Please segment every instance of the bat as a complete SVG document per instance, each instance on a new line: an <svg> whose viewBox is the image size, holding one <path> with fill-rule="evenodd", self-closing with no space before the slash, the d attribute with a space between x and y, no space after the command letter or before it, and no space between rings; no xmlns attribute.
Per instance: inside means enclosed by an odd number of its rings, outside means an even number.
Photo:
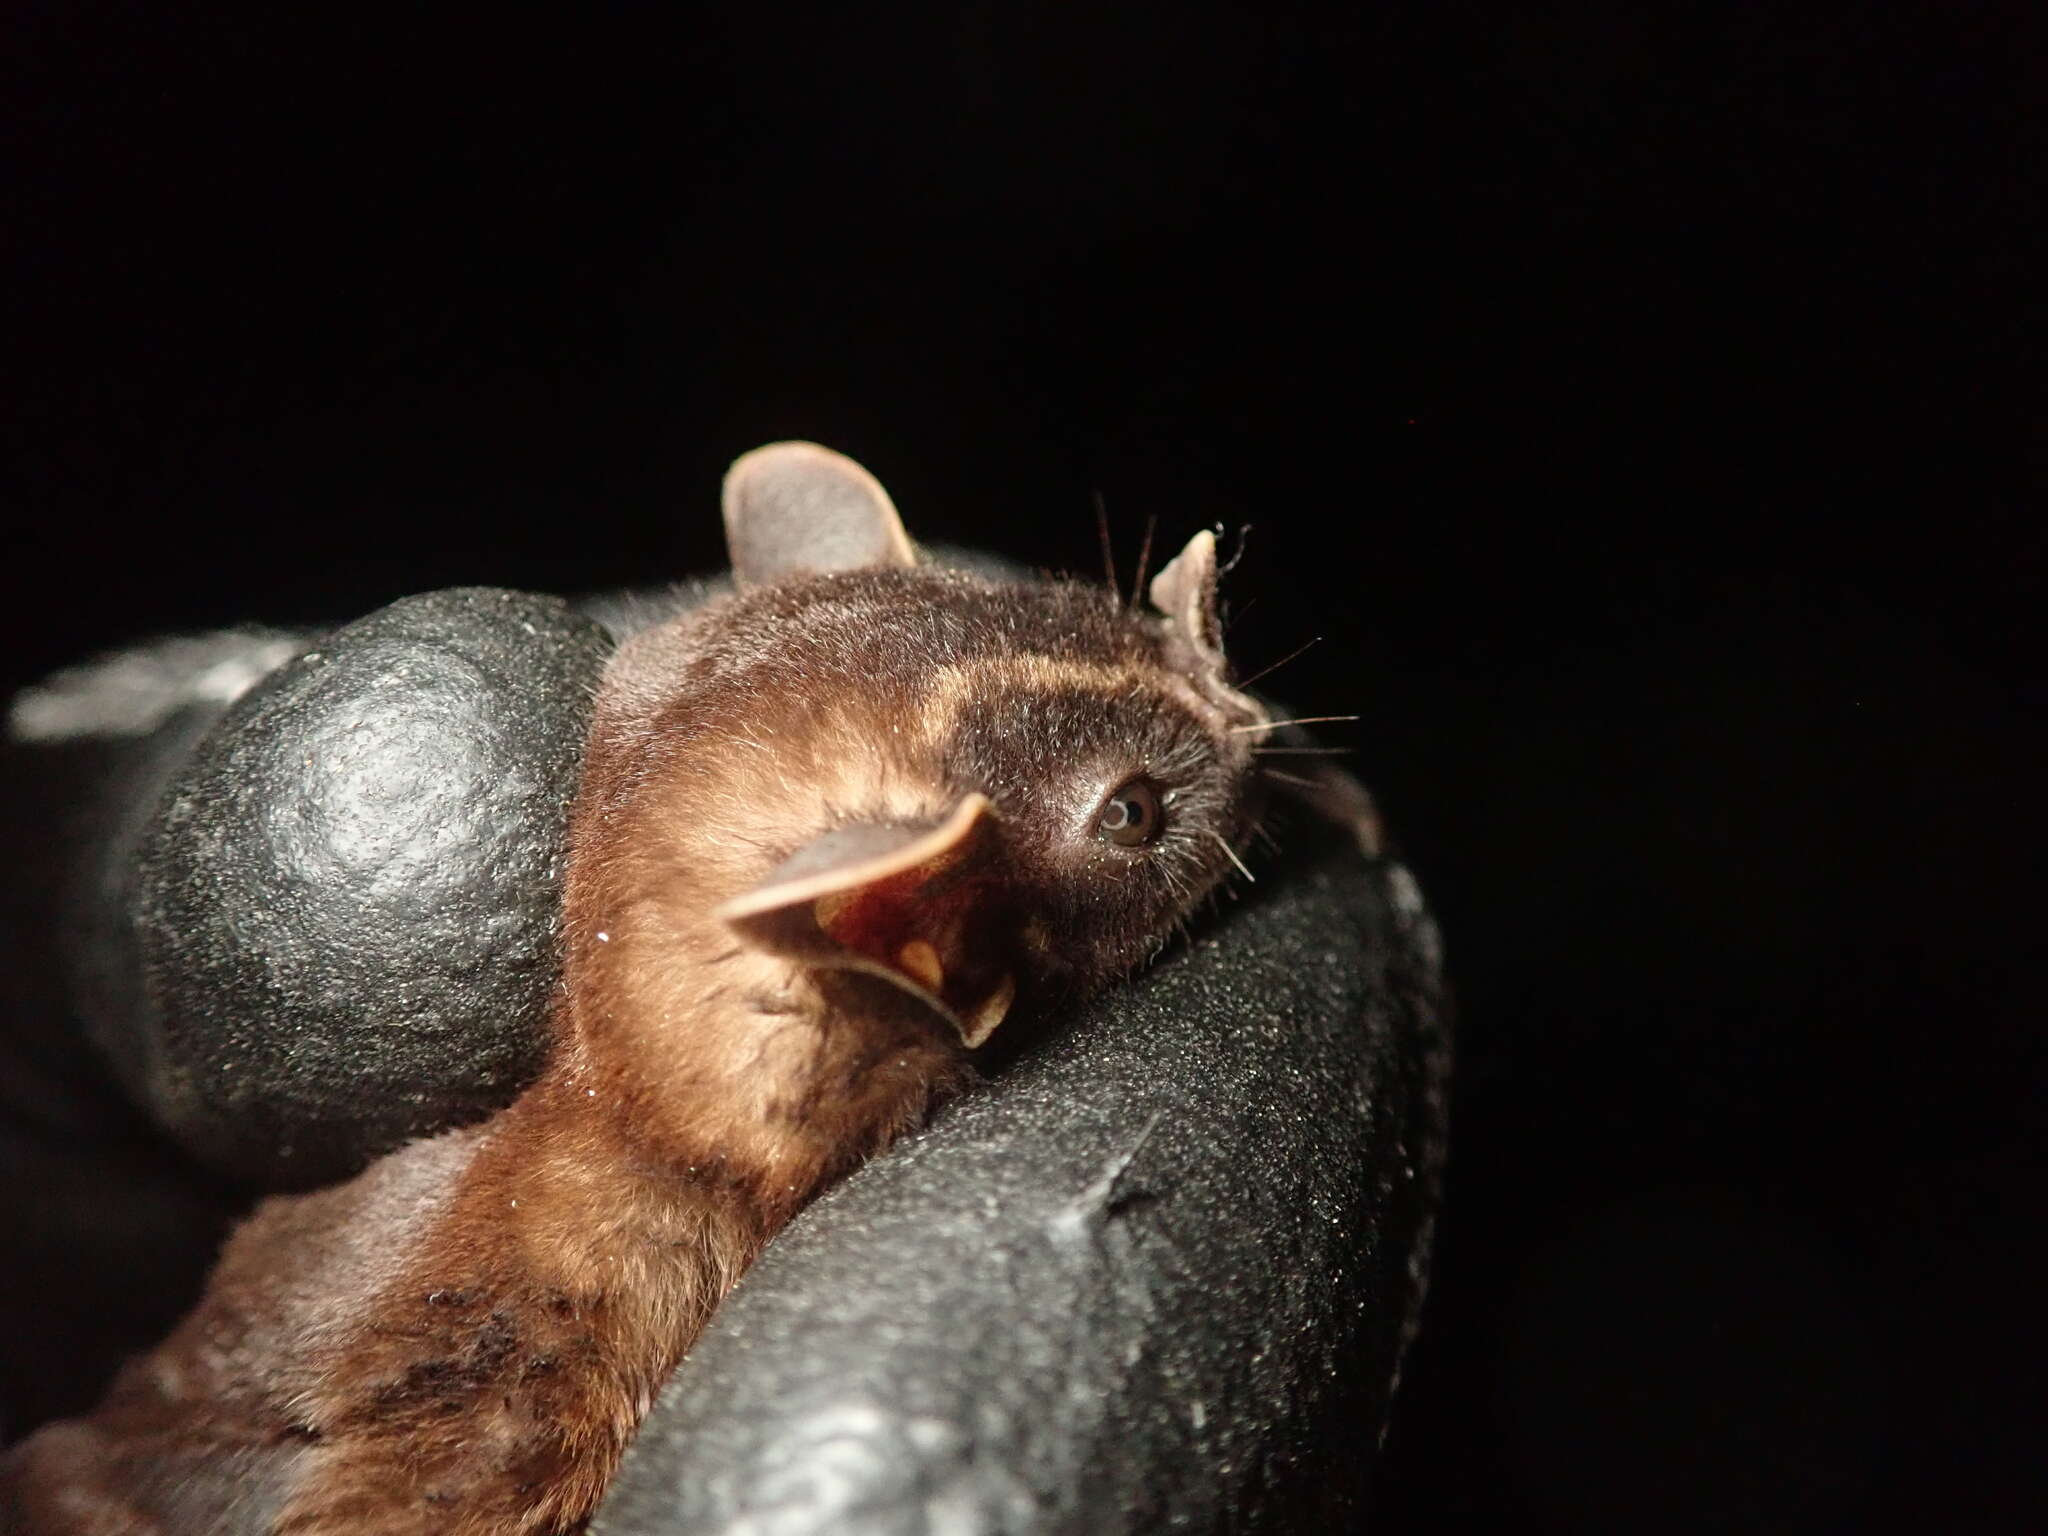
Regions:
<svg viewBox="0 0 2048 1536"><path fill-rule="evenodd" d="M1044 1019L1144 963L1233 871L1261 813L1258 745L1279 723L1232 681L1222 647L1214 537L1200 532L1150 583L1151 613L1101 587L1062 579L1003 583L921 562L886 491L861 465L813 444L780 442L740 458L723 488L733 591L624 641L600 683L571 824L563 903L563 978L547 1065L520 1097L487 1121L402 1147L336 1188L265 1201L229 1241L199 1303L160 1347L128 1364L92 1415L44 1427L0 1461L0 1530L27 1532L276 1532L302 1536L573 1532L585 1524L656 1391L762 1245L808 1201L975 1079L974 1054L1006 1020ZM1363 794L1324 774L1316 791L1363 828Z"/></svg>

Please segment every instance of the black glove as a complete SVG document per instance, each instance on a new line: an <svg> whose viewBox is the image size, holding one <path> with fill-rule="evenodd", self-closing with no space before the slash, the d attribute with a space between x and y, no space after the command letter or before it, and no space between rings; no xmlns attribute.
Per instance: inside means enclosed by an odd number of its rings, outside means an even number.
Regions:
<svg viewBox="0 0 2048 1536"><path fill-rule="evenodd" d="M722 1311L643 1428L596 1530L647 1536L757 1518L780 1530L915 1530L953 1513L983 1530L1333 1524L1357 1506L1420 1294L1442 1141L1445 1041L1433 929L1405 872L1314 836L1183 951L1085 1011L1068 1029L797 1219ZM588 704L614 631L661 617L692 595L575 610L549 597L467 589L405 600L322 638L218 637L159 665L154 706L116 698L105 666L21 700L8 771L73 811L7 829L24 851L68 872L66 898L10 908L21 1004L8 1051L40 1087L0 1106L0 1197L23 1214L24 1277L77 1289L72 1330L12 1347L38 1388L17 1393L9 1433L87 1402L116 1350L143 1346L180 1311L239 1191L323 1182L406 1139L490 1112L537 1067L552 988L561 845ZM145 1297L125 1310L94 1299L109 1264ZM87 1066L82 1034L143 1114L130 1113ZM277 668L223 711L240 669ZM47 1380L67 1360L88 1380Z"/></svg>

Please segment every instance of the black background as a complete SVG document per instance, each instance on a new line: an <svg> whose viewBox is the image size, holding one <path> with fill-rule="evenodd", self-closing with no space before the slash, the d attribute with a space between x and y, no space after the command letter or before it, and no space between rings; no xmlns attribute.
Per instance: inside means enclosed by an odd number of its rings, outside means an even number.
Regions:
<svg viewBox="0 0 2048 1536"><path fill-rule="evenodd" d="M1395 6L1326 17L1190 3L1154 10L980 4L910 22L846 6L389 26L150 7L13 7L1 66L6 684L131 637L251 619L318 623L441 584L574 590L654 581L718 565L716 481L734 454L773 437L812 436L859 456L892 488L914 532L1061 568L1098 568L1094 496L1105 499L1127 576L1147 518L1172 545L1203 524L1254 525L1230 588L1235 656L1252 671L1322 636L1267 684L1353 747L1446 926L1464 1017L1455 1145L1436 1291L1389 1444L1380 1529L1865 1529L1901 1513L1957 1531L2014 1529L2042 1453L2037 1274L2024 1251L2040 1218L2042 627L2044 36L1996 6Z"/></svg>

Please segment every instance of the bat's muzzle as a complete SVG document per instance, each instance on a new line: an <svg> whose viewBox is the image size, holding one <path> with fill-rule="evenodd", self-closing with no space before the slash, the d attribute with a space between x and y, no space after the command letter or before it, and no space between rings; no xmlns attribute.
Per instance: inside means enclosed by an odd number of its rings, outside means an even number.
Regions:
<svg viewBox="0 0 2048 1536"><path fill-rule="evenodd" d="M880 976L925 1001L951 1022L968 1048L980 1047L1004 1020L1017 994L1009 930L1009 890L992 803L985 795L968 794L939 822L924 826L858 825L834 829L797 851L760 886L718 908L718 914L755 942L814 964L853 969Z"/></svg>

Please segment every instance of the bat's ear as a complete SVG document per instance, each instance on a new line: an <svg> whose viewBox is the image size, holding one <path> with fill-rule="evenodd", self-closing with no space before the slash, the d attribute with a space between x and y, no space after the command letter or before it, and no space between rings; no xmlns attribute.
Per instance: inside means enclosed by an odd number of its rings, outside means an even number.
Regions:
<svg viewBox="0 0 2048 1536"><path fill-rule="evenodd" d="M1220 665L1222 646L1222 632L1217 603L1218 584L1215 537L1205 529L1193 536L1183 550L1155 576L1148 590L1152 604L1170 620L1176 633L1203 659Z"/></svg>
<svg viewBox="0 0 2048 1536"><path fill-rule="evenodd" d="M832 829L797 851L751 890L721 905L715 913L754 946L819 967L856 970L882 977L925 1001L952 1022L969 1048L980 1045L1003 1019L1016 993L1005 941L1004 875L993 832L993 808L986 796L971 793L938 823L919 826L855 824Z"/></svg>
<svg viewBox="0 0 2048 1536"><path fill-rule="evenodd" d="M873 475L852 459L810 442L790 441L770 444L745 454L732 465L724 480L723 509L733 573L740 587L760 586L817 574L875 567L909 567L917 557L890 497Z"/></svg>
<svg viewBox="0 0 2048 1536"><path fill-rule="evenodd" d="M1210 700L1249 725L1265 722L1266 712L1255 699L1230 687L1228 665L1222 649L1222 627L1218 605L1218 574L1214 534L1203 529L1154 577L1149 590L1151 602L1168 619L1168 662L1182 670Z"/></svg>

